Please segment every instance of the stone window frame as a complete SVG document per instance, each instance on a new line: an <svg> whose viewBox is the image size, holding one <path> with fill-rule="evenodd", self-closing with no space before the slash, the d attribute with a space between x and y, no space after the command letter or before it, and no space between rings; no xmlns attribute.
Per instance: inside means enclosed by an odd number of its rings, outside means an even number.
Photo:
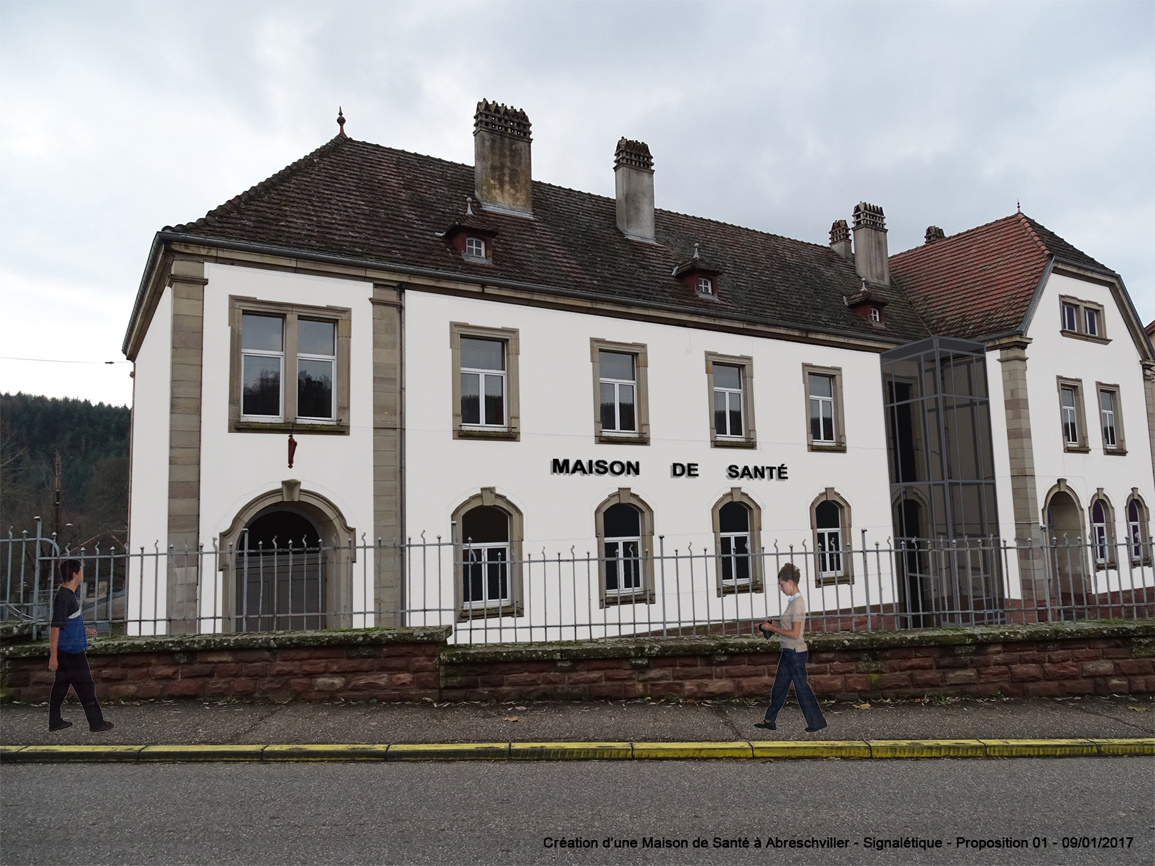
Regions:
<svg viewBox="0 0 1155 866"><path fill-rule="evenodd" d="M476 493L463 500L451 514L454 556L453 579L454 589L454 606L457 622L508 616L520 617L524 615L523 555L524 533L524 516L520 508L505 496L497 493L495 487L483 487ZM458 536L465 513L479 506L497 507L509 516L509 562L510 600L508 604L483 607L464 607L463 573L465 541Z"/></svg>
<svg viewBox="0 0 1155 866"><path fill-rule="evenodd" d="M1093 563L1095 570L1116 569L1116 545L1115 512L1109 498L1104 492L1104 488L1098 488L1089 501L1086 514L1090 531L1088 535ZM1104 528L1105 536L1102 543L1105 548L1106 558L1101 562L1098 557L1098 549L1100 542L1095 532L1094 509L1097 502L1102 505L1104 516Z"/></svg>
<svg viewBox="0 0 1155 866"><path fill-rule="evenodd" d="M1060 332L1063 336L1103 344L1112 342L1106 335L1104 306L1095 302L1083 300L1070 295L1059 295L1060 315ZM1096 336L1086 333L1086 310L1094 311L1097 315L1099 332ZM1076 310L1076 328L1072 330L1066 327L1064 306L1074 306Z"/></svg>
<svg viewBox="0 0 1155 866"><path fill-rule="evenodd" d="M810 503L809 511L812 536L814 564L814 582L816 587L831 586L838 584L852 585L854 581L854 567L852 537L852 510L849 502L832 487L828 487ZM843 541L842 553L843 574L832 577L824 577L820 575L818 543L818 532L816 510L819 505L827 501L832 501L841 509L839 530Z"/></svg>
<svg viewBox="0 0 1155 866"><path fill-rule="evenodd" d="M802 377L804 397L804 414L808 451L815 452L847 452L845 425L845 416L843 398L843 375L841 367L829 367L802 363ZM809 383L811 375L825 376L832 380L832 392L834 416L834 443L814 442L810 422L810 402Z"/></svg>
<svg viewBox="0 0 1155 866"><path fill-rule="evenodd" d="M1127 499L1125 515L1128 558L1132 565L1148 566L1152 564L1151 552L1150 515L1147 507L1137 487L1133 487ZM1132 543L1130 513L1130 508L1133 503L1137 506L1137 513L1140 538L1140 557L1135 557Z"/></svg>
<svg viewBox="0 0 1155 866"><path fill-rule="evenodd" d="M499 328L473 325L462 322L450 322L452 420L453 439L520 441L519 358L519 330L514 328ZM506 429L480 429L463 426L461 412L461 361L460 340L464 336L503 342L505 355L506 405Z"/></svg>
<svg viewBox="0 0 1155 866"><path fill-rule="evenodd" d="M603 609L610 606L641 603L649 604L655 602L654 577L654 513L651 507L629 488L619 488L597 506L594 513L599 583L599 607ZM640 512L640 534L642 581L641 591L630 594L607 593L606 586L604 516L607 510L617 504L631 505Z"/></svg>
<svg viewBox="0 0 1155 866"><path fill-rule="evenodd" d="M761 542L761 507L753 498L739 487L734 487L715 502L711 510L711 519L715 545L715 587L717 598L725 595L764 592L764 554ZM744 505L749 513L749 549L751 561L751 571L750 582L743 584L725 584L722 579L720 513L724 506L735 502Z"/></svg>
<svg viewBox="0 0 1155 866"><path fill-rule="evenodd" d="M1081 379L1074 379L1057 375L1056 379L1059 408L1060 435L1064 451L1072 453L1090 453L1089 430L1087 426L1084 407L1084 387ZM1072 389L1075 407L1076 422L1081 439L1078 443L1073 444L1068 441L1064 427L1065 423L1063 419L1064 409L1062 401L1062 393L1064 389Z"/></svg>
<svg viewBox="0 0 1155 866"><path fill-rule="evenodd" d="M228 318L230 333L230 356L228 432L282 432L347 435L350 431L350 382L352 309L346 307L309 305L265 300L247 296L229 295ZM242 358L242 318L245 313L275 316L283 319L282 416L276 421L242 420L241 405L243 369ZM290 358L293 369L292 382L296 383L297 334L296 321L300 318L332 321L335 325L336 352L335 395L335 419L331 422L312 420L302 423L297 420L297 387L288 387Z"/></svg>
<svg viewBox="0 0 1155 866"><path fill-rule="evenodd" d="M705 356L705 364L707 384L707 405L711 447L757 449L756 428L755 424L753 360L751 356L734 356L706 351ZM714 373L713 368L715 363L741 368L743 412L743 436L739 438L718 437L714 421Z"/></svg>
<svg viewBox="0 0 1155 866"><path fill-rule="evenodd" d="M1099 427L1102 444L1103 453L1109 455L1126 456L1126 449L1120 393L1120 387L1116 384L1097 382L1095 384L1097 409L1099 420ZM1108 392L1112 394L1113 404L1115 439L1117 443L1113 446L1108 446L1105 437L1102 437L1102 392Z"/></svg>
<svg viewBox="0 0 1155 866"><path fill-rule="evenodd" d="M650 436L648 381L648 349L645 343L621 343L598 338L590 338L593 392L594 427L595 441L601 444L650 445ZM600 350L633 355L635 359L635 378L637 425L636 435L603 432L600 405Z"/></svg>

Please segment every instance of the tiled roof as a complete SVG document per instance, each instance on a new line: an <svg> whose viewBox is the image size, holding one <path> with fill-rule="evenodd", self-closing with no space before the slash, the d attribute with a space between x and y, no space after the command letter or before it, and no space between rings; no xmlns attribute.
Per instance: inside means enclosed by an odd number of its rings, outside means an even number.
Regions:
<svg viewBox="0 0 1155 866"><path fill-rule="evenodd" d="M1035 291L1050 258L1108 275L1113 272L1022 213L1018 213L889 257L891 275L935 335L976 338L1012 331L1021 326Z"/></svg>
<svg viewBox="0 0 1155 866"><path fill-rule="evenodd" d="M854 267L828 247L662 210L655 213L656 245L626 240L617 228L615 199L534 181L532 219L483 211L474 203L477 219L489 222L497 232L491 265L468 262L439 234L464 218L467 196L474 195L474 168L338 136L302 159L199 219L173 230L203 238L254 243L371 261L383 265L420 267L472 279L504 280L538 287L539 291L575 292L619 302L651 304L686 312L835 334L856 335L900 343L930 335L912 308L897 292L885 292L887 328L874 328L845 306L843 298L861 289ZM712 266L720 270L718 299L702 298L673 276L674 266L691 258L695 242Z"/></svg>

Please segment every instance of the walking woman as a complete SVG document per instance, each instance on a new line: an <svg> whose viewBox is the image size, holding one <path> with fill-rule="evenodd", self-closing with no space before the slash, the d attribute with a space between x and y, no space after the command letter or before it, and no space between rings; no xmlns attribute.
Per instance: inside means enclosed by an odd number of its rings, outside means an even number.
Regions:
<svg viewBox="0 0 1155 866"><path fill-rule="evenodd" d="M788 562L778 573L778 583L780 590L788 599L786 607L777 624L768 619L758 627L767 638L771 633L780 635L782 648L769 706L763 722L756 723L755 727L770 730L776 730L776 718L785 702L792 682L794 687L796 698L807 722L806 732L811 733L824 729L827 724L806 676L807 645L802 638L806 613L805 602L799 589L800 569Z"/></svg>

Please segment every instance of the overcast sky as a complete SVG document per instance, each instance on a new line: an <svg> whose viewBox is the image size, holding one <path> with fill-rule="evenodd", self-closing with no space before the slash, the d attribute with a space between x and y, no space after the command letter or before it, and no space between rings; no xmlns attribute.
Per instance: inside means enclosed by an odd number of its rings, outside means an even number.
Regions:
<svg viewBox="0 0 1155 866"><path fill-rule="evenodd" d="M613 148L620 135L646 141L655 157L657 206L819 243L860 199L885 208L891 253L919 244L929 223L952 234L1022 210L1123 276L1144 323L1155 313L1155 2L849 3L64 3L4 1L0 16L0 356L97 362L71 364L0 360L0 389L126 404L132 387L120 348L153 233L164 225L192 221L335 135L337 106L343 105L351 137L472 164L472 114L482 97L524 108L533 123L534 179L613 196Z"/></svg>

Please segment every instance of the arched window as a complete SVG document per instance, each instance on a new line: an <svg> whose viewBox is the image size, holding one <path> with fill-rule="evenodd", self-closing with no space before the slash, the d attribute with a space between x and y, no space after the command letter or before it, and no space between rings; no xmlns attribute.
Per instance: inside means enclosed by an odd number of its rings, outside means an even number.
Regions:
<svg viewBox="0 0 1155 866"><path fill-rule="evenodd" d="M1114 513L1109 500L1100 488L1092 499L1090 508L1091 524L1091 540L1096 566L1101 568L1115 565L1114 544Z"/></svg>
<svg viewBox="0 0 1155 866"><path fill-rule="evenodd" d="M1127 501L1127 540L1128 554L1133 564L1142 564L1149 565L1152 560L1152 548L1149 527L1149 514L1144 502L1137 492L1137 488L1132 488L1132 492Z"/></svg>
<svg viewBox="0 0 1155 866"><path fill-rule="evenodd" d="M720 595L738 592L761 592L763 588L760 533L761 512L757 503L739 488L734 488L713 505L712 520L717 560L716 592Z"/></svg>
<svg viewBox="0 0 1155 866"><path fill-rule="evenodd" d="M629 603L648 603L653 601L653 514L651 509L627 488L622 488L599 506L595 513L596 533L598 539L601 606Z"/></svg>
<svg viewBox="0 0 1155 866"><path fill-rule="evenodd" d="M851 513L849 503L832 488L826 488L823 494L816 498L811 506L811 518L815 558L815 585L852 582Z"/></svg>
<svg viewBox="0 0 1155 866"><path fill-rule="evenodd" d="M523 533L523 520L521 511L505 497L497 495L494 488L482 488L480 493L469 498L456 509L453 515L456 526L454 533L457 565L456 602L460 620L494 616L522 615L523 609L521 568Z"/></svg>

